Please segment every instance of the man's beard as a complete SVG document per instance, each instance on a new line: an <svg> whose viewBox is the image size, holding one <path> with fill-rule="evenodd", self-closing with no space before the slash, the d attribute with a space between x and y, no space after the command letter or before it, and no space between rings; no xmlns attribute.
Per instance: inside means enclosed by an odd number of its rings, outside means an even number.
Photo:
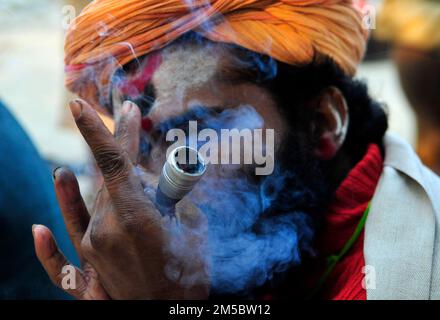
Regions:
<svg viewBox="0 0 440 320"><path fill-rule="evenodd" d="M224 168L220 174L212 166L213 172L207 174L192 192L194 201L208 219L209 237L209 247L207 260L210 264L212 291L215 296L232 295L251 297L255 290L274 278L300 264L304 255L313 254L313 242L316 224L315 218L327 201L330 193L322 175L322 165L312 153L314 142L305 135L290 132L278 154L274 174L256 179L248 171Z"/></svg>

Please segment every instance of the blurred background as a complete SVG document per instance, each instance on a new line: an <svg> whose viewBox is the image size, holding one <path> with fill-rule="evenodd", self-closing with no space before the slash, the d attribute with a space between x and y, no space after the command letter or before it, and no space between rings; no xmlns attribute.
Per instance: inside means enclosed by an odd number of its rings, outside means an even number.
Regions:
<svg viewBox="0 0 440 320"><path fill-rule="evenodd" d="M90 166L88 149L76 128L70 114L68 107L68 101L73 97L64 87L63 43L65 30L71 21L90 0L0 0L0 99L23 127L35 144L37 149L52 168L60 166L69 166L78 175L82 190L86 196L90 193L91 182L88 176L94 171Z"/></svg>

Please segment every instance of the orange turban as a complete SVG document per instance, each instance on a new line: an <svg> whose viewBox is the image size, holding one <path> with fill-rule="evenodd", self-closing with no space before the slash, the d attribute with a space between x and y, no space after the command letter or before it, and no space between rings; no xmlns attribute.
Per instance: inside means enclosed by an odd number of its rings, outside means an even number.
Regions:
<svg viewBox="0 0 440 320"><path fill-rule="evenodd" d="M66 85L71 90L98 107L108 105L110 96L109 85L111 77L118 68L139 57L165 46L185 33L192 30L213 41L237 44L250 50L268 55L277 60L294 65L303 65L325 56L332 58L347 74L353 75L364 54L368 32L363 28L361 14L351 0L123 0L95 0L86 7L71 26L67 34L65 47Z"/></svg>

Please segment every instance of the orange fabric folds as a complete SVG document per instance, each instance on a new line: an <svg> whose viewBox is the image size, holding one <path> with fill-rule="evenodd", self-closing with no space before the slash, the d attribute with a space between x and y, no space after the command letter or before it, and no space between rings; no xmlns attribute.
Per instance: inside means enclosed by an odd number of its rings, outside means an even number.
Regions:
<svg viewBox="0 0 440 320"><path fill-rule="evenodd" d="M71 26L67 34L65 47L66 83L68 88L96 106L106 106L109 101L109 80L116 69L136 58L163 47L187 32L192 30L213 41L237 44L250 50L269 55L277 60L294 65L308 64L315 58L326 56L331 57L346 73L353 75L364 53L368 32L363 28L361 14L351 0L123 0L95 0L86 7Z"/></svg>

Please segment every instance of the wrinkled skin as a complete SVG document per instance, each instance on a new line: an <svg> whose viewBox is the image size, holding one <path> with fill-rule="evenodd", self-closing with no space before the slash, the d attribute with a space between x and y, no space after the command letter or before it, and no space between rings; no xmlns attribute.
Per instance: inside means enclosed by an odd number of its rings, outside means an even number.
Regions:
<svg viewBox="0 0 440 320"><path fill-rule="evenodd" d="M140 177L133 170L137 153L137 143L132 143L138 131L140 113L136 106L128 103L127 112L123 114L121 129L126 127L127 131L118 130L115 140L105 127L94 110L83 101L72 102L72 107L79 129L89 144L103 175L105 183L99 194L90 216L80 195L77 182L72 173L64 169L60 169L55 172L55 188L68 231L82 262L81 269L77 269L77 290L65 290L77 299L165 299L202 299L208 296L208 279L202 257L189 259L185 261L179 260L177 268L180 273L180 279L195 274L199 277L190 288L180 284L176 279L170 280L164 271L166 265L173 257L165 249L175 220L163 218L154 205L144 193ZM37 255L54 283L61 286L63 276L60 272L67 261L59 250L49 230L42 226L35 226L34 232ZM176 213L189 232L180 234L182 241L188 241L196 248L204 245L204 240L197 236L203 233L204 221L195 208L188 203L177 205ZM197 229L197 233L191 233L192 229ZM184 215L190 211L192 216Z"/></svg>

